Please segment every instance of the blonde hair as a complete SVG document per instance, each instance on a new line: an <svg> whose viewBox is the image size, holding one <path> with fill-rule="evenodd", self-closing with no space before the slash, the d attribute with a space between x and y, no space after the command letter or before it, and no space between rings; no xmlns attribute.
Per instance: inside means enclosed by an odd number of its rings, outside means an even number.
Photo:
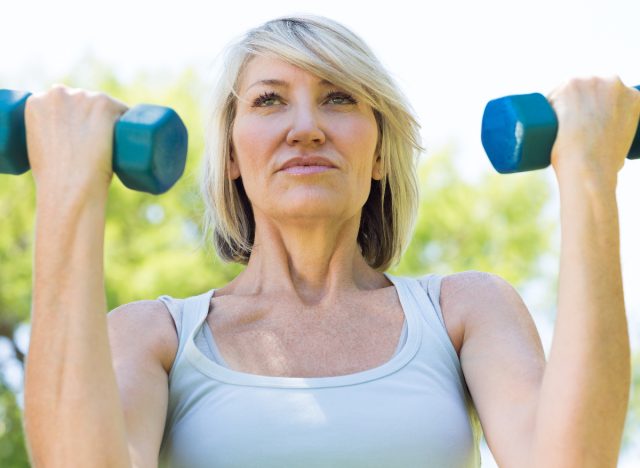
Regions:
<svg viewBox="0 0 640 468"><path fill-rule="evenodd" d="M419 199L416 171L417 160L423 149L420 142L419 125L406 99L389 74L364 42L346 27L330 19L312 15L277 18L251 30L228 45L222 56L221 70L210 100L211 112L200 180L200 190L205 204L203 240L207 246L211 237L218 255L226 262L247 263L253 246L255 227L252 209L241 179L231 180L228 172L231 150L231 137L238 97L237 88L248 62L255 56L276 57L356 94L373 109L378 128L376 155L381 157L382 180L372 180L370 194L362 209L361 220L357 241L365 261L375 270L384 271L397 262L408 244L414 225Z"/></svg>

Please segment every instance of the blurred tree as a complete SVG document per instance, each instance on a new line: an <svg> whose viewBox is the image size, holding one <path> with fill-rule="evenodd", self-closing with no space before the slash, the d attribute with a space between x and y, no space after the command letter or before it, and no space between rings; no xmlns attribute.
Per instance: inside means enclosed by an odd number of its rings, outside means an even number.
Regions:
<svg viewBox="0 0 640 468"><path fill-rule="evenodd" d="M26 449L22 426L21 409L18 405L14 394L0 377L0 466L8 468L16 468L29 467L29 461Z"/></svg>
<svg viewBox="0 0 640 468"><path fill-rule="evenodd" d="M550 195L548 183L539 172L506 175L486 174L476 183L465 182L456 169L451 151L443 151L429 157L419 165L421 200L413 238L400 264L393 271L402 274L416 275L431 272L445 274L472 269L496 273L517 286L542 275L538 260L552 249L552 235L557 223L545 211Z"/></svg>
<svg viewBox="0 0 640 468"><path fill-rule="evenodd" d="M163 294L184 298L226 284L242 270L241 266L223 263L203 250L201 243L201 215L205 206L199 197L196 180L203 153L205 110L202 99L207 93L201 80L193 70L187 70L176 78L141 72L132 82L125 84L111 72L112 68L89 57L59 81L73 87L101 90L131 106L140 103L153 103L173 107L183 119L189 131L189 150L185 174L168 193L159 197L129 190L115 177L110 189L105 240L105 263L106 291L109 309L137 300L155 298ZM488 175L474 185L460 178L453 163L454 152L444 151L430 156L419 166L421 185L421 203L414 236L401 262L391 273L416 276L430 271L443 274L471 269L493 272L502 276L517 287L542 274L539 259L553 249L551 239L556 226L544 211L549 197L549 187L540 174ZM31 175L16 177L2 175L0 179L0 215L3 222L0 237L0 332L14 348L13 354L20 363L24 362L24 347L17 343L14 333L18 325L29 321L31 302L31 278L35 196ZM15 468L28 466L20 421L21 391L14 393L4 384L0 386L0 466ZM552 277L548 283L549 290L555 288Z"/></svg>

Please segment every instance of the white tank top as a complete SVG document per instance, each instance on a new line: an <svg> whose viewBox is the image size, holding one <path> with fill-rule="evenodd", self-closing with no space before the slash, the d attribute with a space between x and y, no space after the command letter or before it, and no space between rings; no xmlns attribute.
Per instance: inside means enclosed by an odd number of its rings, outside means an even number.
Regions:
<svg viewBox="0 0 640 468"><path fill-rule="evenodd" d="M479 444L481 433L479 422L464 380L459 360L446 331L439 302L441 276L429 275L420 280L384 274L396 288L405 317L404 330L396 353L389 361L375 368L340 376L309 378L265 376L236 371L228 367L220 355L206 320L214 289L197 296L179 300L165 295L157 298L166 304L175 321L179 336L178 352L169 376L169 401L165 429L160 452L160 467L182 468L279 467L368 467L392 468L405 467L463 468L480 466Z"/></svg>

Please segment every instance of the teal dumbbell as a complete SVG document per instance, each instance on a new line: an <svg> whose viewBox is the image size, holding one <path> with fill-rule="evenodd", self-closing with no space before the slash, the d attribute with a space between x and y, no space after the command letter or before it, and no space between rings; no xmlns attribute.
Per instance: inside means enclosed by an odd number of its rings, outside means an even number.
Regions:
<svg viewBox="0 0 640 468"><path fill-rule="evenodd" d="M544 96L538 93L508 96L490 101L486 106L483 116L481 138L483 146L495 170L501 173L508 173L528 171L547 167L550 163L551 152L558 129L557 117L553 109ZM636 132L627 159L635 159L640 158L640 127ZM640 90L640 85L635 88Z"/></svg>
<svg viewBox="0 0 640 468"><path fill-rule="evenodd" d="M124 113L114 126L113 159L113 171L127 188L157 195L166 192L183 174L186 162L188 139L186 127L176 112L169 108L155 105L143 104L134 107ZM27 92L0 89L0 173L19 175L25 172L30 168L27 152L24 112L27 99L31 93Z"/></svg>

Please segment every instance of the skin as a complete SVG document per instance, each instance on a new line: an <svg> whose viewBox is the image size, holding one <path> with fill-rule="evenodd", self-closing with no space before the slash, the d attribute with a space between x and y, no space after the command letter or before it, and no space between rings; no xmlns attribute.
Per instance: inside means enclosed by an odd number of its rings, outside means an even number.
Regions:
<svg viewBox="0 0 640 468"><path fill-rule="evenodd" d="M548 95L559 119L559 132L551 160L559 184L562 234L557 320L549 360L545 362L537 331L521 298L507 282L494 275L469 271L448 276L442 282L441 303L448 333L460 357L463 371L490 447L501 467L615 467L629 395L630 355L620 267L616 180L640 118L640 94L613 77L571 80ZM29 99L25 113L29 157L38 192L31 342L25 377L25 423L32 457L55 466L94 466L97 459L106 466L129 466L124 417L108 345L102 261L105 211L111 177L111 143L114 123L127 107L104 95L59 87ZM375 150L377 134L371 108L327 99L317 77L278 61L256 62L248 67L241 86L241 100L233 133L233 157L229 177L242 177L256 215L256 245L246 270L222 290L222 297L277 296L284 312L268 308L288 321L310 324L322 317L341 321L362 308L335 308L359 295L393 289L384 276L366 265L356 247L358 215L372 178L380 178ZM276 171L289 157L319 152L336 163L336 170L296 179ZM249 87L254 81L276 78L286 81L290 86L276 90L282 98L257 109L249 105L262 91ZM167 372L175 355L176 341L156 352Z"/></svg>
<svg viewBox="0 0 640 468"><path fill-rule="evenodd" d="M338 297L351 291L389 286L388 280L365 263L356 245L361 209L368 196L372 179L380 179L379 161L375 154L377 138L377 126L372 109L368 105L351 102L344 90L320 82L318 77L275 58L256 57L249 63L239 86L240 100L232 134L233 148L229 174L234 180L240 176L253 207L256 224L255 243L247 269L218 294L246 294L257 291L276 291L285 298L305 306L336 303ZM337 168L315 175L293 175L277 170L289 159L305 155L318 155L328 158ZM258 107L253 102L268 92L276 92L280 97L262 101ZM253 84L270 78L285 81L286 85Z"/></svg>
<svg viewBox="0 0 640 468"><path fill-rule="evenodd" d="M622 85L618 78L569 81L548 97L559 118L559 133L551 158L561 193L562 247L557 325L548 363L545 358L536 328L522 299L508 283L495 275L466 271L443 280L441 303L449 335L458 354L489 445L500 466L615 466L625 417L630 379L629 347L619 261L619 238L615 189L618 175L637 125L640 106L637 92ZM234 157L229 176L242 177L256 213L256 249L245 272L224 292L275 290L288 299L305 304L339 303L340 292L361 288L363 278L372 278L375 289L376 274L363 266L355 247L358 214L366 195L366 188L373 175L374 121L370 110L355 107L342 114L320 104L317 77L275 59L255 59L243 78L238 116L233 132ZM342 183L333 184L332 174L298 184L273 172L289 156L304 150L321 152L349 163L342 166L347 174L335 173ZM260 92L249 86L258 80L286 77L289 87L277 90L282 97L257 110L248 105ZM354 126L341 124L344 117Z"/></svg>
<svg viewBox="0 0 640 468"><path fill-rule="evenodd" d="M447 312L461 335L461 363L489 445L500 467L616 467L628 402L631 372L629 339L624 304L620 263L619 230L616 196L617 174L623 165L640 118L640 93L623 85L618 77L572 79L547 96L558 117L559 132L550 157L560 190L561 248L557 318L548 362L544 362L537 335L525 305L510 285L496 277L467 277L468 281L443 284Z"/></svg>

